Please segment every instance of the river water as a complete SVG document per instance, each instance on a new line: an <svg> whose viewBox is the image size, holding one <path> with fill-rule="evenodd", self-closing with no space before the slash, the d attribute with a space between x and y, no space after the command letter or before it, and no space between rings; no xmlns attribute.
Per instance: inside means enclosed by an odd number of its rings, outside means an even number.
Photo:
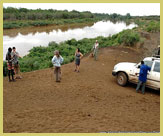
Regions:
<svg viewBox="0 0 163 136"><path fill-rule="evenodd" d="M5 59L5 56L9 47L16 47L17 51L19 52L20 56L22 56L26 55L31 48L38 46L47 46L49 42L54 41L57 43L63 42L67 40L69 40L73 38L77 40L79 40L85 38L94 38L100 36L102 36L107 37L120 32L121 31L125 29L133 29L131 28L138 26L133 23L128 25L127 26L125 22L119 22L113 23L110 21L100 21L93 24L70 25L58 26L53 26L35 27L31 27L18 29L4 30L3 35L3 59Z"/></svg>

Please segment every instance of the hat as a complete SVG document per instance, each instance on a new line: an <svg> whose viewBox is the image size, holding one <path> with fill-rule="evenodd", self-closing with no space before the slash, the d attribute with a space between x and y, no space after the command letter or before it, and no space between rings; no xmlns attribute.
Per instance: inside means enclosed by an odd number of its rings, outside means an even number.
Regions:
<svg viewBox="0 0 163 136"><path fill-rule="evenodd" d="M160 47L160 45L157 46Z"/></svg>

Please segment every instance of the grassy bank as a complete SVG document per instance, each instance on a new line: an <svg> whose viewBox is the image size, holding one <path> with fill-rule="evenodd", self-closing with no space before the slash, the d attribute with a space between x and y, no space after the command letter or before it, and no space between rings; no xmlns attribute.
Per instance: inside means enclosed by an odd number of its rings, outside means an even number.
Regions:
<svg viewBox="0 0 163 136"><path fill-rule="evenodd" d="M3 24L3 28L6 29L18 28L30 26L40 26L55 25L64 25L69 24L82 23L86 23L95 22L99 20L96 18L85 18L83 19L62 19L56 20L58 19L52 20L28 20L12 21L4 21Z"/></svg>
<svg viewBox="0 0 163 136"><path fill-rule="evenodd" d="M135 19L132 21L140 27L137 27L138 30L149 32L160 32L160 20L149 20L139 19Z"/></svg>
<svg viewBox="0 0 163 136"><path fill-rule="evenodd" d="M21 72L27 72L35 70L48 68L53 66L52 65L51 60L54 54L55 49L56 50L59 50L64 59L63 65L71 62L74 61L74 54L76 49L80 47L81 51L84 55L90 52L95 42L95 40L98 40L99 42L99 47L101 48L111 46L116 46L121 44L127 46L133 46L135 43L140 41L140 37L138 33L134 30L125 30L121 32L110 37L99 37L91 39L88 39L86 38L78 41L74 39L69 40L58 44L54 42L50 42L48 46L46 47L42 46L38 47L35 47L30 50L29 54L20 59ZM5 61L4 63L4 68L6 72L7 70L7 66Z"/></svg>

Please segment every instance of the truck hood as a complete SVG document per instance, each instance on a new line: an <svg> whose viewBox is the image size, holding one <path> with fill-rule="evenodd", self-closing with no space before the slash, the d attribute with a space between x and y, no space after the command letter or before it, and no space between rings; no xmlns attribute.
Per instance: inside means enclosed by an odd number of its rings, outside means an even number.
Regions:
<svg viewBox="0 0 163 136"><path fill-rule="evenodd" d="M133 68L136 64L136 63L122 62L123 63L119 63L114 66L115 71L117 69L122 69L120 70L127 69L125 70L133 69Z"/></svg>

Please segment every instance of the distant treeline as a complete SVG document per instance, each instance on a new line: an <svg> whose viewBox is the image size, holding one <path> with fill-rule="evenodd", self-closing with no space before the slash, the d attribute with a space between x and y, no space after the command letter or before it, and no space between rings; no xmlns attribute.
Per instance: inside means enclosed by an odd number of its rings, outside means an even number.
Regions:
<svg viewBox="0 0 163 136"><path fill-rule="evenodd" d="M39 9L32 10L34 9L18 8L9 7L7 8L3 8L3 21L4 19L3 28L5 29L18 28L28 26L43 26L55 24L56 25L60 25L78 23L82 23L95 22L101 20L109 20L113 22L120 21L124 21L128 24L131 22L135 22L135 20L151 20L160 21L160 16L131 16L130 13L125 14L127 15L122 15L115 13L111 14L99 13L92 13L88 11L81 12L74 10L73 11L63 10L45 9L47 10Z"/></svg>
<svg viewBox="0 0 163 136"><path fill-rule="evenodd" d="M80 12L75 10L70 11L66 10L61 10L47 9L45 10L41 9L31 10L33 9L19 8L19 9L11 7L7 7L9 8L3 8L3 19L6 20L13 20L11 21L20 20L46 20L63 19L75 19L92 18L110 19L112 20L115 19L122 20L127 19L131 19L131 17L129 13L125 14L127 15L122 15L114 13L112 14L108 14L92 13L89 11Z"/></svg>
<svg viewBox="0 0 163 136"><path fill-rule="evenodd" d="M57 10L49 9L45 10L41 9L32 10L32 9L21 8L17 9L18 8L7 7L9 8L3 8L3 19L6 20L46 20L63 19L74 19L75 17L75 19L79 18L77 19L90 18L94 18L94 14L90 13L92 12L87 11L83 12L79 12L74 10L73 11L61 10Z"/></svg>

